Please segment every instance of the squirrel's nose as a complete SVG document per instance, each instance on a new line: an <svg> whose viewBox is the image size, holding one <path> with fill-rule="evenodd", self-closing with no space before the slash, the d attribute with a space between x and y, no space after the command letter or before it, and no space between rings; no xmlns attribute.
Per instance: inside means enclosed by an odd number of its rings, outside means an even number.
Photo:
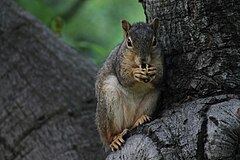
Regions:
<svg viewBox="0 0 240 160"><path fill-rule="evenodd" d="M147 63L145 58L141 58L141 64L146 64Z"/></svg>
<svg viewBox="0 0 240 160"><path fill-rule="evenodd" d="M147 57L142 57L141 60L141 64L149 64L151 60L150 56L145 56Z"/></svg>

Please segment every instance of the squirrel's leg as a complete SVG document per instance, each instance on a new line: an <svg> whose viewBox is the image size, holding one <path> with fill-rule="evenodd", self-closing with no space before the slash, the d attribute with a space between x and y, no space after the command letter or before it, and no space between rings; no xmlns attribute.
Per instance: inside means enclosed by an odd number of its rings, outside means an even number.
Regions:
<svg viewBox="0 0 240 160"><path fill-rule="evenodd" d="M99 125L100 131L100 133L104 131L103 138L107 139L107 140L106 144L109 146L112 151L117 150L119 149L121 145L125 142L123 138L123 137L127 132L126 125L124 125L124 109L125 103L125 98L122 92L122 87L119 83L117 77L113 75L111 75L107 77L103 84L101 91L99 95L102 96L99 101L100 106L98 107L103 110L98 114L99 119L100 120L98 121L103 123Z"/></svg>
<svg viewBox="0 0 240 160"><path fill-rule="evenodd" d="M100 135L101 141L102 141L104 145L106 150L107 150L109 144L111 143L113 136L112 131L111 133L110 123L107 112L107 108L106 99L103 98L104 94L104 92L102 91L98 93L98 98L102 99L100 100L98 100L96 114L96 123L98 131Z"/></svg>
<svg viewBox="0 0 240 160"><path fill-rule="evenodd" d="M157 105L157 101L159 96L159 90L155 89L157 90L154 90L145 95L144 99L146 100L142 102L138 108L137 119L131 128L132 129L146 122L149 122L152 118L150 117L153 113L154 112Z"/></svg>
<svg viewBox="0 0 240 160"><path fill-rule="evenodd" d="M117 117L122 117L115 114L121 114L121 113L115 111L121 111L121 110L118 106L120 102L120 97L118 93L117 86L113 84L117 84L117 78L114 76L107 76L102 82L98 83L96 83L98 103L97 102L96 117L96 123L98 131L100 135L101 140L103 143L105 147L105 149L109 149L109 145L112 143L114 136L122 131L121 128L117 122L121 122L121 120L117 121L116 120Z"/></svg>
<svg viewBox="0 0 240 160"><path fill-rule="evenodd" d="M110 145L111 150L114 151L119 149L120 147L125 141L123 138L124 134L125 136L128 131L128 129L124 129L120 134L114 137L112 143Z"/></svg>
<svg viewBox="0 0 240 160"><path fill-rule="evenodd" d="M151 117L147 115L142 115L135 123L131 128L132 129L146 122L149 122L151 119Z"/></svg>

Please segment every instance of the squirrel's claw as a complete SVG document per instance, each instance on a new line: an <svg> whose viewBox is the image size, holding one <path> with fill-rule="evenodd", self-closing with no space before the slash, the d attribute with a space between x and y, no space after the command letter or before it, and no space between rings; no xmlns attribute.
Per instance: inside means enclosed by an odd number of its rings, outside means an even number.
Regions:
<svg viewBox="0 0 240 160"><path fill-rule="evenodd" d="M114 151L119 150L119 146L117 144L113 143L110 145L111 150Z"/></svg>
<svg viewBox="0 0 240 160"><path fill-rule="evenodd" d="M149 67L147 72L146 73L147 77L148 75L149 81L150 82L156 78L157 70L157 68L155 67L151 67L153 66Z"/></svg>
<svg viewBox="0 0 240 160"><path fill-rule="evenodd" d="M119 150L121 146L125 141L123 138L123 137L128 131L128 129L124 129L120 134L114 137L112 143L110 145L111 150L114 151Z"/></svg>
<svg viewBox="0 0 240 160"><path fill-rule="evenodd" d="M152 66L149 64L143 64L138 67L140 68L137 68L133 71L134 77L137 81L141 82L145 82L146 83L150 82L156 78L157 70L157 68Z"/></svg>
<svg viewBox="0 0 240 160"><path fill-rule="evenodd" d="M134 78L138 81L141 82L145 82L145 83L149 81L148 75L147 77L144 71L143 71L139 68L135 68L133 71Z"/></svg>
<svg viewBox="0 0 240 160"><path fill-rule="evenodd" d="M147 122L151 120L151 117L147 115L142 115L135 123L131 129L132 129L144 123L145 122Z"/></svg>

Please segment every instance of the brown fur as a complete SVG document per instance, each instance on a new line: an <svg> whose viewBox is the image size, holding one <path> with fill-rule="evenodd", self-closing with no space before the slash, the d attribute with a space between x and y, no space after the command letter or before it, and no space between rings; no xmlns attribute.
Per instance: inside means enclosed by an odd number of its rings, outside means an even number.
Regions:
<svg viewBox="0 0 240 160"><path fill-rule="evenodd" d="M163 74L163 59L158 46L152 46L152 37L156 35L155 30L156 24L149 25L144 23L138 23L131 25L126 21L122 21L125 38L124 41L113 50L100 70L99 70L95 87L96 89L97 101L98 99L96 114L96 124L103 144L107 146L113 141L113 137L120 133L125 129L130 129L139 118L140 117L145 114L151 116L155 109L159 93L159 88L156 87L161 83L161 81ZM156 68L154 79L150 79L149 83L145 83L142 78L147 77L139 66L144 63L146 63ZM127 41L130 35L132 40L132 46L129 47ZM140 78L137 76L141 75Z"/></svg>

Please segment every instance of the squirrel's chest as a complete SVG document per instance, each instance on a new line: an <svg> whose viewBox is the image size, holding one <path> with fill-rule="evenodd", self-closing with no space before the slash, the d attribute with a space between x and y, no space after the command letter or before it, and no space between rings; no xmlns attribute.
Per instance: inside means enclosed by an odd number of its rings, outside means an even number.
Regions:
<svg viewBox="0 0 240 160"><path fill-rule="evenodd" d="M114 123L116 127L120 130L129 127L131 127L140 116L144 114L151 114L152 108L152 106L155 106L156 98L156 94L151 91L152 90L150 86L144 85L146 86L140 84L133 87L135 88L126 88L124 87L120 84L115 76L109 76L107 82L109 95L109 101L111 104L109 110L114 116Z"/></svg>
<svg viewBox="0 0 240 160"><path fill-rule="evenodd" d="M150 84L143 84L139 83L129 88L124 87L120 84L115 76L112 75L107 78L107 83L104 83L108 86L106 91L109 92L110 92L111 97L116 97L112 99L116 100L115 101L115 103L119 104L124 107L126 107L130 110L136 111L140 106L144 99L147 95L152 89L152 85Z"/></svg>
<svg viewBox="0 0 240 160"><path fill-rule="evenodd" d="M127 92L120 98L122 102L122 106L119 106L119 111L123 113L122 115L118 117L119 119L119 126L121 126L123 130L123 128L128 128L133 126L133 125L136 121L138 119L143 115L145 114L151 116L154 105L155 107L156 100L155 95L152 95L152 92L148 91L148 92L141 89L145 88L138 88L139 90L140 91L142 90L142 92Z"/></svg>

